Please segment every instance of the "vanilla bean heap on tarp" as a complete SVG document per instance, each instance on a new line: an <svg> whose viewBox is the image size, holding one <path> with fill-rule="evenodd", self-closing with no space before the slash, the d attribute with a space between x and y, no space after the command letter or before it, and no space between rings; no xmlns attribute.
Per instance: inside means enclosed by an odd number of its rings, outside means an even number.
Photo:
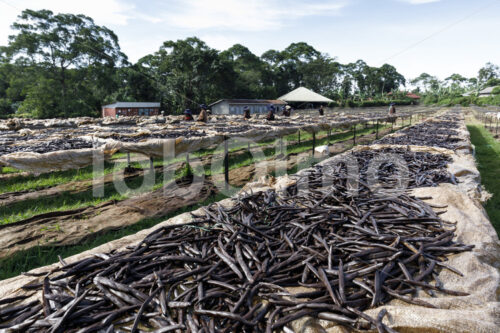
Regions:
<svg viewBox="0 0 500 333"><path fill-rule="evenodd" d="M19 306L16 299L0 299L0 327L30 331L95 331L182 330L210 332L269 332L280 329L305 316L316 317L359 329L369 328L394 332L381 322L386 312L373 319L361 311L386 303L395 298L410 303L431 307L432 305L414 297L419 289L432 296L443 293L458 296L467 294L446 289L436 276L439 269L447 269L457 274L462 274L445 263L447 254L469 251L473 247L453 241L454 229L452 224L444 221L423 201L404 194L394 197L378 197L362 184L355 196L349 191L344 165L338 164L311 169L299 175L297 183L278 193L273 190L242 195L234 200L234 206L227 208L214 204L208 207L188 225L163 227L151 233L140 244L125 251L97 255L69 264L61 260L61 268L36 283L24 286L24 290L43 290L42 301ZM403 150L392 150L411 164L409 176L412 180L427 179L421 184L451 181L449 177L436 177L446 165L446 158L440 155L421 155ZM380 180L391 179L391 164L380 168ZM366 165L373 152L355 154ZM333 180L329 186L323 182L325 175ZM361 180L367 168L361 168Z"/></svg>
<svg viewBox="0 0 500 333"><path fill-rule="evenodd" d="M459 120L456 116L450 115L446 115L435 118L437 119L433 121L429 121L414 125L398 132L402 135L394 136L388 136L374 142L376 143L385 144L410 145L427 146L431 146L450 149L456 148L461 139L457 137L458 133L455 129L458 127Z"/></svg>

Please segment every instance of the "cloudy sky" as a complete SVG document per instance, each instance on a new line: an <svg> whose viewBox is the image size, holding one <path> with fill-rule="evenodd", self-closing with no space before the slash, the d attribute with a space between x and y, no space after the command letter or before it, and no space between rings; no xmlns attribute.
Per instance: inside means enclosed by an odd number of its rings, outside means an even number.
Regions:
<svg viewBox="0 0 500 333"><path fill-rule="evenodd" d="M149 0L89 0L79 1L57 0L0 0L0 45L5 45L11 32L10 26L23 9L49 9L55 12L82 14L92 17L97 23L112 29L119 36L121 48L132 62L149 53L156 51L163 41L181 39L191 36L198 36L214 48L222 50L240 42L258 55L270 49L282 49L294 42L305 41L319 50L337 58L342 64L362 59L372 66L390 63L409 79L425 71L442 79L455 72L470 77L475 76L479 68L489 61L500 65L500 0L309 0Z"/></svg>

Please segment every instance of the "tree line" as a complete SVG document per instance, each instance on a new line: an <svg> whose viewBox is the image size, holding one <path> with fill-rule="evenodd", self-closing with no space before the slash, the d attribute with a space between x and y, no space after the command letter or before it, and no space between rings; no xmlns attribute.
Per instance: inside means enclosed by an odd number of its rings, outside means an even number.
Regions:
<svg viewBox="0 0 500 333"><path fill-rule="evenodd" d="M16 115L41 118L83 116L98 116L102 105L119 101L160 101L164 110L168 113L176 114L187 108L194 108L201 103L209 103L222 98L276 98L300 86L304 86L332 99L339 105L351 105L357 101L372 101L386 98L389 92L396 92L406 85L407 81L392 65L385 64L380 67L371 67L361 60L347 64L339 63L336 58L321 52L304 42L293 43L283 50L269 50L258 57L242 44L237 44L224 51L215 50L196 37L164 42L159 50L140 59L135 63L130 63L120 48L118 38L110 29L96 24L89 16L68 14L55 14L48 10L24 10L12 26L16 33L9 37L8 45L0 47L0 116ZM420 86L416 90L435 91L433 77L424 73L414 83ZM497 66L494 77L499 78ZM458 84L458 77L452 84Z"/></svg>
<svg viewBox="0 0 500 333"><path fill-rule="evenodd" d="M456 73L453 74L443 80L439 80L438 78L427 73L423 73L409 82L416 87L413 91L425 93L423 101L426 104L452 105L461 104L465 106L472 104L483 105L500 105L500 70L499 66L488 62L485 66L480 69L476 77L468 78ZM493 91L491 96L486 98L478 97L479 92L483 89L488 87L497 87ZM463 95L468 92L468 96Z"/></svg>

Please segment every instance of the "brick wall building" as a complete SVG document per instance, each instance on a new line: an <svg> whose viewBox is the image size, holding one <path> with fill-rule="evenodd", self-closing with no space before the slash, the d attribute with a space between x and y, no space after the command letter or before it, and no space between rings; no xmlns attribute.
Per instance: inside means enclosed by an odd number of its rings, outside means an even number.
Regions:
<svg viewBox="0 0 500 333"><path fill-rule="evenodd" d="M152 116L159 115L160 111L160 103L156 102L118 102L102 106L102 117L107 117L126 116Z"/></svg>

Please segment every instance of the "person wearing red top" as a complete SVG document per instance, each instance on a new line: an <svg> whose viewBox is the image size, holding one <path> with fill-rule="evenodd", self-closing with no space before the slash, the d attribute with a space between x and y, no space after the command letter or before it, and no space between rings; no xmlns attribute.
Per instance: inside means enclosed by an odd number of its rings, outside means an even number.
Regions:
<svg viewBox="0 0 500 333"><path fill-rule="evenodd" d="M190 109L186 109L184 112L185 117L185 121L193 121L194 119L192 113Z"/></svg>

